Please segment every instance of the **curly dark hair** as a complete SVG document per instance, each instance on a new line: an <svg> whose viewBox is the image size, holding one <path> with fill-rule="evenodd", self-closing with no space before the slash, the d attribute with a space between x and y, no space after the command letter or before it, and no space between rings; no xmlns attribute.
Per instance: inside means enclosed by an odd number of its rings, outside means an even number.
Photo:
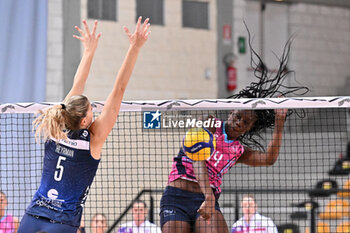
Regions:
<svg viewBox="0 0 350 233"><path fill-rule="evenodd" d="M250 64L254 71L254 75L257 79L257 81L253 82L238 93L230 96L226 98L260 98L285 97L290 94L300 96L305 94L310 90L304 86L288 86L283 84L284 80L288 77L289 74L294 74L294 71L289 70L287 67L291 45L293 40L293 36L289 38L284 48L282 56L279 58L276 56L279 61L279 66L277 72L270 72L256 51L252 48L252 41L250 33L245 23L248 34L248 41L250 50L251 58ZM256 116L256 120L252 128L238 138L245 146L255 146L260 149L264 150L263 146L255 138L257 137L261 139L260 133L264 130L269 128L273 128L275 123L275 111L272 109L268 109L264 110L254 110ZM296 112L295 110L289 110L287 116L287 117ZM298 114L296 115L300 116L302 115Z"/></svg>

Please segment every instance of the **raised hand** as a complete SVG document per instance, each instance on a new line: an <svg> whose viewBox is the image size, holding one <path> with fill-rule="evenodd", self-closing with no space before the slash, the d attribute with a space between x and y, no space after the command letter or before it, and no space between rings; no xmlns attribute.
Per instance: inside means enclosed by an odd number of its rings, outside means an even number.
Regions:
<svg viewBox="0 0 350 233"><path fill-rule="evenodd" d="M151 31L149 31L150 25L148 22L149 22L149 18L146 19L142 25L141 24L142 17L141 15L138 19L138 20L134 33L131 33L127 27L125 26L124 25L124 29L129 39L130 45L130 46L138 48L141 48L147 40L149 35L150 35Z"/></svg>
<svg viewBox="0 0 350 233"><path fill-rule="evenodd" d="M278 124L282 124L282 127L286 119L286 114L287 116L288 109L277 109L273 110L275 111L275 122ZM281 98L285 96L281 95L279 96L277 97L280 98Z"/></svg>
<svg viewBox="0 0 350 233"><path fill-rule="evenodd" d="M85 29L85 32L77 26L75 26L75 28L80 34L80 36L74 35L72 36L75 38L81 41L83 44L85 51L90 52L95 52L95 51L97 47L99 38L101 37L101 33L98 33L96 36L96 31L98 22L97 19L94 23L94 24L92 32L91 33L87 24L86 20L84 20L82 21Z"/></svg>
<svg viewBox="0 0 350 233"><path fill-rule="evenodd" d="M288 111L288 109L275 109L275 119L276 123L284 123L285 119L286 119L286 115Z"/></svg>
<svg viewBox="0 0 350 233"><path fill-rule="evenodd" d="M90 69L91 65L98 43L99 38L101 37L101 32L96 35L97 21L95 21L93 29L91 33L85 19L83 23L85 30L85 32L77 26L74 27L80 34L80 36L74 35L72 36L79 40L83 43L84 48L84 52L74 78L73 85L70 91L67 95L65 99L66 100L72 96L79 95L83 94L86 82Z"/></svg>

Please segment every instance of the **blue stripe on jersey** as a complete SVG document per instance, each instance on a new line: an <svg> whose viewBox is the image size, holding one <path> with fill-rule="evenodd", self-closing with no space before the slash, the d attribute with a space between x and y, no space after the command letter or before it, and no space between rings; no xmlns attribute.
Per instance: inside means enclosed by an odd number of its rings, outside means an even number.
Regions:
<svg viewBox="0 0 350 233"><path fill-rule="evenodd" d="M188 158L187 157L184 151L183 152L183 148L182 147L179 151L177 156L173 158L176 163L176 167L177 167L178 174L186 174L186 176L192 179L196 179L195 177L186 173L186 169L183 164L183 157L184 157Z"/></svg>
<svg viewBox="0 0 350 233"><path fill-rule="evenodd" d="M68 134L68 140L57 142L53 140L48 140L45 144L45 153L42 177L40 186L35 194L33 199L26 211L29 214L45 217L62 223L74 226L79 226L82 212L83 205L87 197L90 186L95 176L98 167L99 161L94 159L91 155L90 150L90 132L85 129L72 132Z"/></svg>

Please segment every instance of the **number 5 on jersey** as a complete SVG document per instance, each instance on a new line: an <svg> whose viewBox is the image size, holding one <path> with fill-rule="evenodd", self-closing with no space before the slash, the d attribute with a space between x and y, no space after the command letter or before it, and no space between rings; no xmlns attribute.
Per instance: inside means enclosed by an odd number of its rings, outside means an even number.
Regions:
<svg viewBox="0 0 350 233"><path fill-rule="evenodd" d="M61 161L67 160L66 159L66 157L60 156L59 157L57 162L56 169L54 175L54 179L57 181L61 181L63 174L64 168L62 164L61 165Z"/></svg>

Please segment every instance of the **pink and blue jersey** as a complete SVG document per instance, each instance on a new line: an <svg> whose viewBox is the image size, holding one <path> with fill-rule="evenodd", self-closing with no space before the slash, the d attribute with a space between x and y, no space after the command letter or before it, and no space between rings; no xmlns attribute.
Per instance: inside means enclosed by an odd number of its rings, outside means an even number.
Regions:
<svg viewBox="0 0 350 233"><path fill-rule="evenodd" d="M15 231L14 219L13 218L11 215L7 215L3 217L0 220L0 233L14 233Z"/></svg>
<svg viewBox="0 0 350 233"><path fill-rule="evenodd" d="M237 161L241 157L244 152L244 147L239 141L235 140L228 140L228 137L225 131L225 122L222 122L221 127L216 129L216 131L214 135L216 139L216 148L209 158L206 161L206 165L208 170L209 180L211 187L215 189L215 194L219 194L221 191L220 185L222 184L222 177ZM171 172L168 179L168 183L178 179L183 179L195 182L198 182L195 176L191 159L187 157L183 149L180 149L179 153L174 159Z"/></svg>

